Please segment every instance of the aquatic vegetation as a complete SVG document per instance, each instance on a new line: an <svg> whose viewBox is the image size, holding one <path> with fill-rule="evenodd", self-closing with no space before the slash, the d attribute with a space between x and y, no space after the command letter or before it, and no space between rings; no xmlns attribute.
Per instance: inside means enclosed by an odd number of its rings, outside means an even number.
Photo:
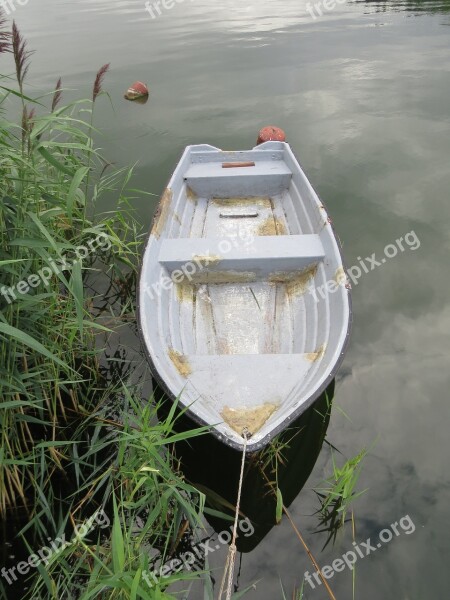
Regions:
<svg viewBox="0 0 450 600"><path fill-rule="evenodd" d="M107 514L111 515L111 525L106 532L98 527L83 537L77 537L71 531L67 536L73 542L50 559L46 567L47 576L36 578L31 594L40 598L55 597L67 598L74 593L78 599L87 599L101 591L101 598L173 598L163 591L176 582L199 577L202 573L181 571L159 581L149 577L156 559L163 561L179 556L180 530L202 528L203 495L185 482L170 458L170 445L181 437L173 432L174 416L160 424L156 420L157 405L135 399L125 384L122 390L124 422L115 422L102 416L101 412L92 416L92 443L79 454L80 463L90 462L92 456L104 457L81 483L79 491L83 495L72 505L71 514L78 520L85 504L107 506ZM203 431L199 429L185 433L186 438L198 435Z"/></svg>
<svg viewBox="0 0 450 600"><path fill-rule="evenodd" d="M101 400L101 391L91 395L89 388L101 387L102 380L96 347L96 338L105 328L93 320L92 301L85 286L86 279L97 270L104 269L119 279L129 276L136 248L135 225L132 218L124 218L128 201L120 183L130 177L129 169L101 175L106 161L93 149L88 127L79 117L79 103L58 108L62 92L60 79L52 96L51 112L47 111L40 100L33 100L22 93L29 66L29 52L18 28L13 25L11 50L15 65L18 89L11 88L11 78L3 75L0 102L0 260L1 264L0 287L0 382L2 394L0 448L0 514L13 507L22 507L30 516L39 512L36 473L36 463L45 467L39 481L48 481L54 473L63 473L69 460L69 442L72 428ZM120 219L109 216L93 220L88 219L88 205L118 186L117 203L124 210ZM90 171L99 173L87 193L82 188ZM22 114L19 125L5 116L16 113L17 103Z"/></svg>
<svg viewBox="0 0 450 600"><path fill-rule="evenodd" d="M4 532L8 521L14 522L17 544L22 539L21 562L8 565L0 580L1 597L42 598L174 598L165 591L169 585L204 577L206 591L212 582L209 573L182 568L158 584L144 577L156 561L176 558L188 541L203 531L204 494L185 482L171 448L175 442L202 434L206 427L175 434L175 404L165 419L158 422L159 404L130 382L134 371L119 345L110 357L103 350L112 334L135 323L135 286L141 231L130 209L131 192L126 191L133 169L113 169L94 147L93 106L100 101L108 65L101 67L95 76L91 99L65 105L62 78L47 97L34 99L25 92L31 54L15 23L10 34L0 11L0 50L12 53L16 84L10 76L2 76L0 103L0 326L0 523ZM95 215L95 205L104 195L115 209L104 215ZM9 118L19 111L19 124ZM98 515L104 515L102 526L98 525Z"/></svg>
<svg viewBox="0 0 450 600"><path fill-rule="evenodd" d="M102 86L107 72L108 72L110 65L109 63L102 66L97 73L94 83L93 89L92 100L94 104L98 96L103 90Z"/></svg>
<svg viewBox="0 0 450 600"><path fill-rule="evenodd" d="M366 489L356 493L356 487L361 471L363 461L369 451L365 448L354 457L348 460L340 467L337 466L333 449L331 450L333 474L324 481L314 490L320 502L320 508L318 512L320 525L322 528L318 532L328 532L328 536L324 546L325 548L331 540L335 540L338 532L345 524L348 511L352 510L353 502L368 490Z"/></svg>
<svg viewBox="0 0 450 600"><path fill-rule="evenodd" d="M15 23L10 33L0 10L0 53L10 53L13 76L1 75L0 104L0 518L4 529L11 520L17 525L17 538L23 541L22 558L27 558L26 577L17 577L18 565L6 565L11 578L0 577L0 592L5 598L20 594L22 598L63 599L175 598L167 592L170 587L182 588L187 599L192 582L202 579L205 598L214 598L214 585L206 558L194 571L182 564L179 570L157 581L147 578L157 561L176 560L204 533L205 493L185 480L173 451L173 444L207 432L207 427L176 434L176 403L165 419L159 419L160 403L132 383L133 370L119 345L109 357L103 349L112 334L135 323L135 288L141 231L129 207L136 190L127 191L133 169L114 169L95 147L94 105L101 101L108 64L99 69L94 79L91 98L65 105L62 77L48 95L34 99L26 92L31 52ZM287 442L279 439L261 459L271 476L268 489L275 488L277 522L285 509L277 470L292 439ZM96 215L95 206L105 195L114 210L104 215ZM42 560L31 558L49 546L52 552ZM233 595L235 600L245 594L252 586ZM221 516L220 510L209 509L210 513ZM94 516L105 515L102 522Z"/></svg>
<svg viewBox="0 0 450 600"><path fill-rule="evenodd" d="M291 595L292 600L303 600L304 598L304 581L302 581L302 583L299 589L294 589L292 596ZM280 579L280 583L282 594L282 599L285 600L289 600L287 596L281 580Z"/></svg>

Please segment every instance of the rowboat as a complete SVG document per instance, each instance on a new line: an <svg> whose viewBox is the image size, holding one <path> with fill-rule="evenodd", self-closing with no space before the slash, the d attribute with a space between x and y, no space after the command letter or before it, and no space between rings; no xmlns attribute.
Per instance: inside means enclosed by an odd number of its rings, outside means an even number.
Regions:
<svg viewBox="0 0 450 600"><path fill-rule="evenodd" d="M316 194L287 143L268 141L248 151L228 152L209 145L193 145L186 148L160 200L144 252L139 280L138 305L139 330L154 377L167 395L178 403L196 423L209 426L216 437L230 447L241 451L246 437L248 453L260 450L315 402L334 377L344 357L351 325L351 297L339 243L324 205Z"/></svg>

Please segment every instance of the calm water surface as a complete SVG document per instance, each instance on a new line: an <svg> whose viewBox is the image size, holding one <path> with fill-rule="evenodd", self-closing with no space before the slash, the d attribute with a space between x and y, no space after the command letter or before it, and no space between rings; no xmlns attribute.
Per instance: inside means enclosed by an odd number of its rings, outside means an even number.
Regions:
<svg viewBox="0 0 450 600"><path fill-rule="evenodd" d="M302 0L226 0L220 3L186 0L152 21L141 0L32 0L14 15L36 52L30 80L36 92L50 88L61 74L66 86L88 93L97 68L110 61L112 69L105 86L111 93L114 109L104 97L99 104L97 125L106 132L99 142L108 157L120 165L138 161L136 185L159 196L185 144L205 142L227 149L252 148L259 128L272 122L284 128L308 175L332 214L349 265L358 265L359 257L384 257L384 247L413 230L420 241L363 276L354 287L354 329L350 348L337 382L334 411L327 437L348 457L373 444L359 487L370 489L355 506L357 541L364 541L408 514L416 526L414 533L400 536L356 564L356 599L428 600L448 598L450 476L447 468L449 460L450 306L449 260L450 240L450 6L449 2L348 2L313 19ZM280 578L289 598L310 564L287 523L282 523L251 553L243 555L239 587L261 580L249 598L268 599L281 598ZM324 448L308 483L291 510L321 564L328 564L351 548L351 530L322 552L324 537L315 533L317 500L310 488L330 472L330 453ZM125 102L121 95L135 79L149 81L151 99L145 107ZM347 569L329 581L338 600L352 598L352 573ZM145 223L149 223L156 201L143 198L136 201ZM322 588L308 589L306 598L327 598ZM223 553L216 553L209 562L215 567L223 567Z"/></svg>

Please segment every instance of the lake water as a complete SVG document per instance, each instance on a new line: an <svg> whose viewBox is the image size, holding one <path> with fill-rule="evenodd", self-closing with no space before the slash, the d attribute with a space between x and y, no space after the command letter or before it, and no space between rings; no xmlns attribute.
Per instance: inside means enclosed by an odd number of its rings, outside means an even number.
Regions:
<svg viewBox="0 0 450 600"><path fill-rule="evenodd" d="M360 268L361 275L353 287L354 328L350 347L336 385L335 406L327 438L348 458L364 447L371 447L358 489L370 488L355 505L356 541L376 540L379 532L409 514L416 531L398 536L356 563L356 599L422 600L448 598L450 476L447 469L449 459L450 307L449 257L450 241L450 2L347 2L327 11L320 3L312 17L304 0L226 0L220 3L185 0L153 19L141 0L31 0L24 6L17 6L14 16L35 52L30 78L35 93L50 89L61 74L65 85L87 96L96 71L103 63L112 62L105 86L111 94L113 109L105 96L97 105L97 126L106 132L99 142L108 158L120 165L138 162L135 185L159 196L185 144L206 142L228 150L253 147L260 127L273 123L284 129L307 174L327 206L343 244L347 265ZM259 579L258 589L247 596L261 600L281 598L280 578L289 598L307 570L312 571L309 561L286 521L274 528L254 551L242 556L240 589ZM331 472L329 449L324 448L305 489L292 505L292 514L322 566L327 565L353 547L350 528L322 553L324 534L315 534L317 501L310 488ZM131 104L122 95L136 78L149 82L151 97L146 105ZM338 600L352 598L352 572L347 568L328 580ZM143 197L136 202L145 223L149 223L156 201ZM306 598L328 598L322 586L307 587ZM365 259L366 274L359 261L374 254L379 266ZM396 239L404 238L402 251Z"/></svg>

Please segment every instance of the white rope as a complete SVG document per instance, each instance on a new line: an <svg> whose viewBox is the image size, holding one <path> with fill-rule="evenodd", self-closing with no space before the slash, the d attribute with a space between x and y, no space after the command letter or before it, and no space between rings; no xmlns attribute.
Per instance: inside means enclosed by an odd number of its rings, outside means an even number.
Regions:
<svg viewBox="0 0 450 600"><path fill-rule="evenodd" d="M226 596L225 600L231 600L234 571L237 547L236 547L237 530L240 508L240 502L241 498L243 481L245 460L247 447L247 441L250 434L247 428L243 429L242 436L244 439L244 443L240 474L236 507L232 539L228 553L224 572L222 580L218 599L221 600L223 594L225 582L228 574Z"/></svg>

